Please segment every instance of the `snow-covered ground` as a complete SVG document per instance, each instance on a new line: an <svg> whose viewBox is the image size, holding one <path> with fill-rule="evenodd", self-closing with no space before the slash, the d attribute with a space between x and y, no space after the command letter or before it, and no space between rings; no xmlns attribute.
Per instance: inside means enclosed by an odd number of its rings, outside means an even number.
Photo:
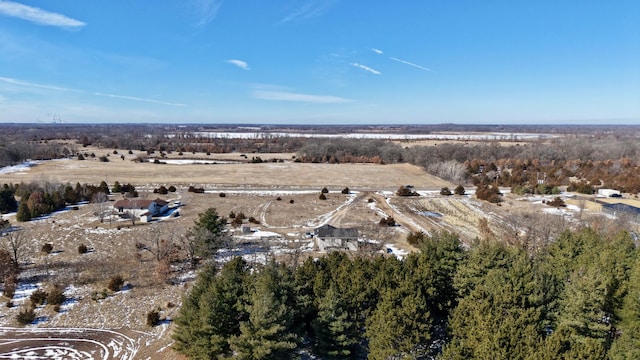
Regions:
<svg viewBox="0 0 640 360"><path fill-rule="evenodd" d="M27 161L17 165L4 167L0 168L0 174L21 173L23 173L27 171L32 167L37 165L41 162L37 161Z"/></svg>
<svg viewBox="0 0 640 360"><path fill-rule="evenodd" d="M465 133L461 134L451 133L408 134L390 133L355 133L333 134L317 134L290 132L219 132L213 131L211 132L196 132L195 135L203 137L233 139L255 139L281 137L314 138L337 138L360 139L412 140L459 140L482 141L513 141L532 140L550 138L557 136L552 134L522 133Z"/></svg>
<svg viewBox="0 0 640 360"><path fill-rule="evenodd" d="M162 163L172 165L185 165L202 164L206 165L211 164L234 164L241 163L238 161L226 161L212 160L190 159L148 159L148 161L152 163L156 160Z"/></svg>
<svg viewBox="0 0 640 360"><path fill-rule="evenodd" d="M400 260L401 260L409 254L406 250L399 249L395 244L385 244L386 252L395 256Z"/></svg>

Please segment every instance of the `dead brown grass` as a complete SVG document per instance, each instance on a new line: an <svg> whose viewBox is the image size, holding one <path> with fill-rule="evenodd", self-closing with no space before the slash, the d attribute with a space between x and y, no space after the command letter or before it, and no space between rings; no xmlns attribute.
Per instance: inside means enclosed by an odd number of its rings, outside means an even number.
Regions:
<svg viewBox="0 0 640 360"><path fill-rule="evenodd" d="M289 189L304 188L309 189L327 187L338 191L347 186L354 190L361 189L395 189L401 185L410 184L420 188L436 188L452 185L428 174L418 167L407 164L376 165L372 164L318 164L287 162L282 163L234 164L192 164L188 165L141 163L131 161L136 155L128 155L125 161L113 155L110 162L104 163L95 159L81 160L57 160L42 163L26 171L6 174L0 174L0 183L41 182L64 183L81 183L98 184L104 180L111 185L114 181L150 186L166 184L183 185L201 185L208 189L219 188L276 188Z"/></svg>

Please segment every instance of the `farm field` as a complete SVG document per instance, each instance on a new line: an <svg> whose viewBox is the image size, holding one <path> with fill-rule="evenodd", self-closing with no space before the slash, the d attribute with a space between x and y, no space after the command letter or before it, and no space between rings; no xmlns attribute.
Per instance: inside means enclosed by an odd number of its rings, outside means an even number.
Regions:
<svg viewBox="0 0 640 360"><path fill-rule="evenodd" d="M125 155L125 160L121 160L120 155L112 155L110 162L100 162L97 158L84 160L68 159L43 162L30 168L7 173L0 173L0 183L41 182L68 183L84 183L97 184L101 181L129 183L139 186L156 186L169 184L203 186L210 189L223 188L295 189L302 188L319 190L323 187L339 190L347 186L357 189L375 190L380 189L396 189L401 185L412 184L419 188L437 189L450 184L423 171L419 167L407 164L390 164L382 166L371 164L316 164L291 162L233 163L228 162L245 160L238 154L212 155L208 157L204 154L180 157L176 155L163 160L167 164L139 163L131 161L141 154ZM261 159L283 159L283 154L260 154ZM195 164L191 162L207 158L216 164ZM108 150L94 151L97 156L113 152Z"/></svg>
<svg viewBox="0 0 640 360"><path fill-rule="evenodd" d="M169 202L171 214L144 224L114 217L101 222L95 213L100 210L96 204L79 205L76 211L70 208L27 223L16 223L14 214L4 216L30 240L24 250L28 266L22 272L12 307L0 306L0 331L17 340L0 343L0 356L19 356L22 347L36 346L40 338L58 337L59 328L83 329L85 336L90 342L64 349L50 348L41 351L60 351L60 358L85 356L99 352L104 359L174 358L175 354L170 351L172 322L178 311L183 297L196 275L184 262L176 262L162 272L152 253L139 250L139 243L152 244L157 238L177 244L201 213L212 206L222 216L241 213L256 220L248 233L232 227L233 240L228 249L217 254L219 262L239 254L249 261L264 262L271 258L292 262L311 256L321 256L308 234L321 225L358 228L361 240L361 251L365 256L383 253L400 256L416 250L405 241L409 232L456 231L466 243L481 236L478 224L483 217L497 233L510 213L525 209L541 211L543 205L507 196L501 206L478 201L471 195L442 197L438 190L444 186L452 188L456 185L430 175L414 165L338 164L308 164L292 162L289 155L280 155L284 162L231 163L239 154L212 155L217 164L184 164L192 160L163 164L131 162L136 153L122 159L114 154L109 162L70 159L40 162L30 167L7 169L0 174L0 183L36 182L97 184L105 180L111 187L114 181L134 184L143 198L153 199L159 197ZM64 284L67 299L58 312L48 307L38 307L36 322L20 330L14 330L15 318L34 290L55 284ZM127 351L104 350L110 336L120 336L130 344ZM119 291L106 291L107 284L114 275L122 275L126 285ZM394 192L400 185L410 185L421 195L416 197L399 197ZM162 320L159 326L150 327L145 324L147 311L158 310ZM152 189L161 185L175 185L178 191L165 195L153 194ZM398 226L391 227L379 226L380 219L394 217ZM204 195L186 191L192 185L205 188ZM39 250L45 242L53 245L52 253L44 254ZM89 248L88 254L79 254L77 250L81 243ZM319 200L320 189L327 186L326 200ZM111 202L123 198L118 194L109 196ZM349 195L340 191L349 186ZM113 150L95 149L105 154ZM166 159L180 159L175 155Z"/></svg>

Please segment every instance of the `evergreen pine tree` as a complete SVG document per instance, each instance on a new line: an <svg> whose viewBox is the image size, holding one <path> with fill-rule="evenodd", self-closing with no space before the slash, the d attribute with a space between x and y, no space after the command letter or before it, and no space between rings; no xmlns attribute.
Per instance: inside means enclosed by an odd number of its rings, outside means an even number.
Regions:
<svg viewBox="0 0 640 360"><path fill-rule="evenodd" d="M18 205L14 195L14 191L9 188L5 188L0 191L0 214L4 214L16 211L18 207Z"/></svg>
<svg viewBox="0 0 640 360"><path fill-rule="evenodd" d="M229 339L232 352L231 358L250 360L267 359L289 359L296 358L295 350L298 345L298 337L291 331L293 316L291 309L287 308L287 299L280 297L278 273L268 266L256 274L246 307L248 314L248 320L240 322L240 334Z"/></svg>
<svg viewBox="0 0 640 360"><path fill-rule="evenodd" d="M386 288L375 309L367 320L367 326L366 335L369 341L369 359L422 358L428 353L428 343L431 337L431 321L425 296L420 289L399 289Z"/></svg>
<svg viewBox="0 0 640 360"><path fill-rule="evenodd" d="M107 183L105 181L101 181L101 182L98 187L99 191L100 192L101 192L108 195L110 194L110 190Z"/></svg>
<svg viewBox="0 0 640 360"><path fill-rule="evenodd" d="M631 359L640 359L640 257L636 256L635 263L632 269L629 281L629 290L626 296L620 313L621 319L618 329L620 336L615 339L609 352L609 357L614 360Z"/></svg>
<svg viewBox="0 0 640 360"><path fill-rule="evenodd" d="M16 216L16 220L20 222L24 222L32 220L31 219L31 212L28 207L25 201L20 201L20 202Z"/></svg>
<svg viewBox="0 0 640 360"><path fill-rule="evenodd" d="M229 338L240 333L240 321L246 320L247 316L244 310L244 299L248 267L245 261L238 257L225 264L219 274L215 275L215 269L212 265L202 271L197 282L184 302L179 315L175 320L176 326L173 337L176 342L174 348L179 352L195 359L211 359L229 354Z"/></svg>
<svg viewBox="0 0 640 360"><path fill-rule="evenodd" d="M353 357L353 347L357 341L356 331L353 323L349 318L347 307L336 289L335 284L332 284L326 293L319 300L317 318L313 320L312 325L316 342L315 347L316 351L322 358L331 359L349 359Z"/></svg>
<svg viewBox="0 0 640 360"><path fill-rule="evenodd" d="M481 359L525 359L535 352L541 342L544 331L546 306L544 297L545 285L544 275L539 272L534 262L524 250L509 249L504 246L480 245L489 248L479 252L494 253L502 266L495 267L496 261L486 262L482 270L482 260L472 255L471 260L481 262L474 265L467 263L461 268L470 267L476 273L486 273L480 278L473 276L474 282L472 287L465 281L466 288L470 289L469 293L459 300L459 304L453 311L450 322L452 339L445 347L442 358L449 359L476 358Z"/></svg>

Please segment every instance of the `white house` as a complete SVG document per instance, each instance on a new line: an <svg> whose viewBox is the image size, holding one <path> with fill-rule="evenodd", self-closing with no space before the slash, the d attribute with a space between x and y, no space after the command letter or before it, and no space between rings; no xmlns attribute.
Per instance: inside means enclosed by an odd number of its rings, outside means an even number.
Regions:
<svg viewBox="0 0 640 360"><path fill-rule="evenodd" d="M114 203L113 207L118 213L122 214L127 213L131 216L140 217L141 222L146 222L150 221L152 217L161 215L168 211L168 202L158 198L154 200L138 199L129 199L119 200Z"/></svg>

